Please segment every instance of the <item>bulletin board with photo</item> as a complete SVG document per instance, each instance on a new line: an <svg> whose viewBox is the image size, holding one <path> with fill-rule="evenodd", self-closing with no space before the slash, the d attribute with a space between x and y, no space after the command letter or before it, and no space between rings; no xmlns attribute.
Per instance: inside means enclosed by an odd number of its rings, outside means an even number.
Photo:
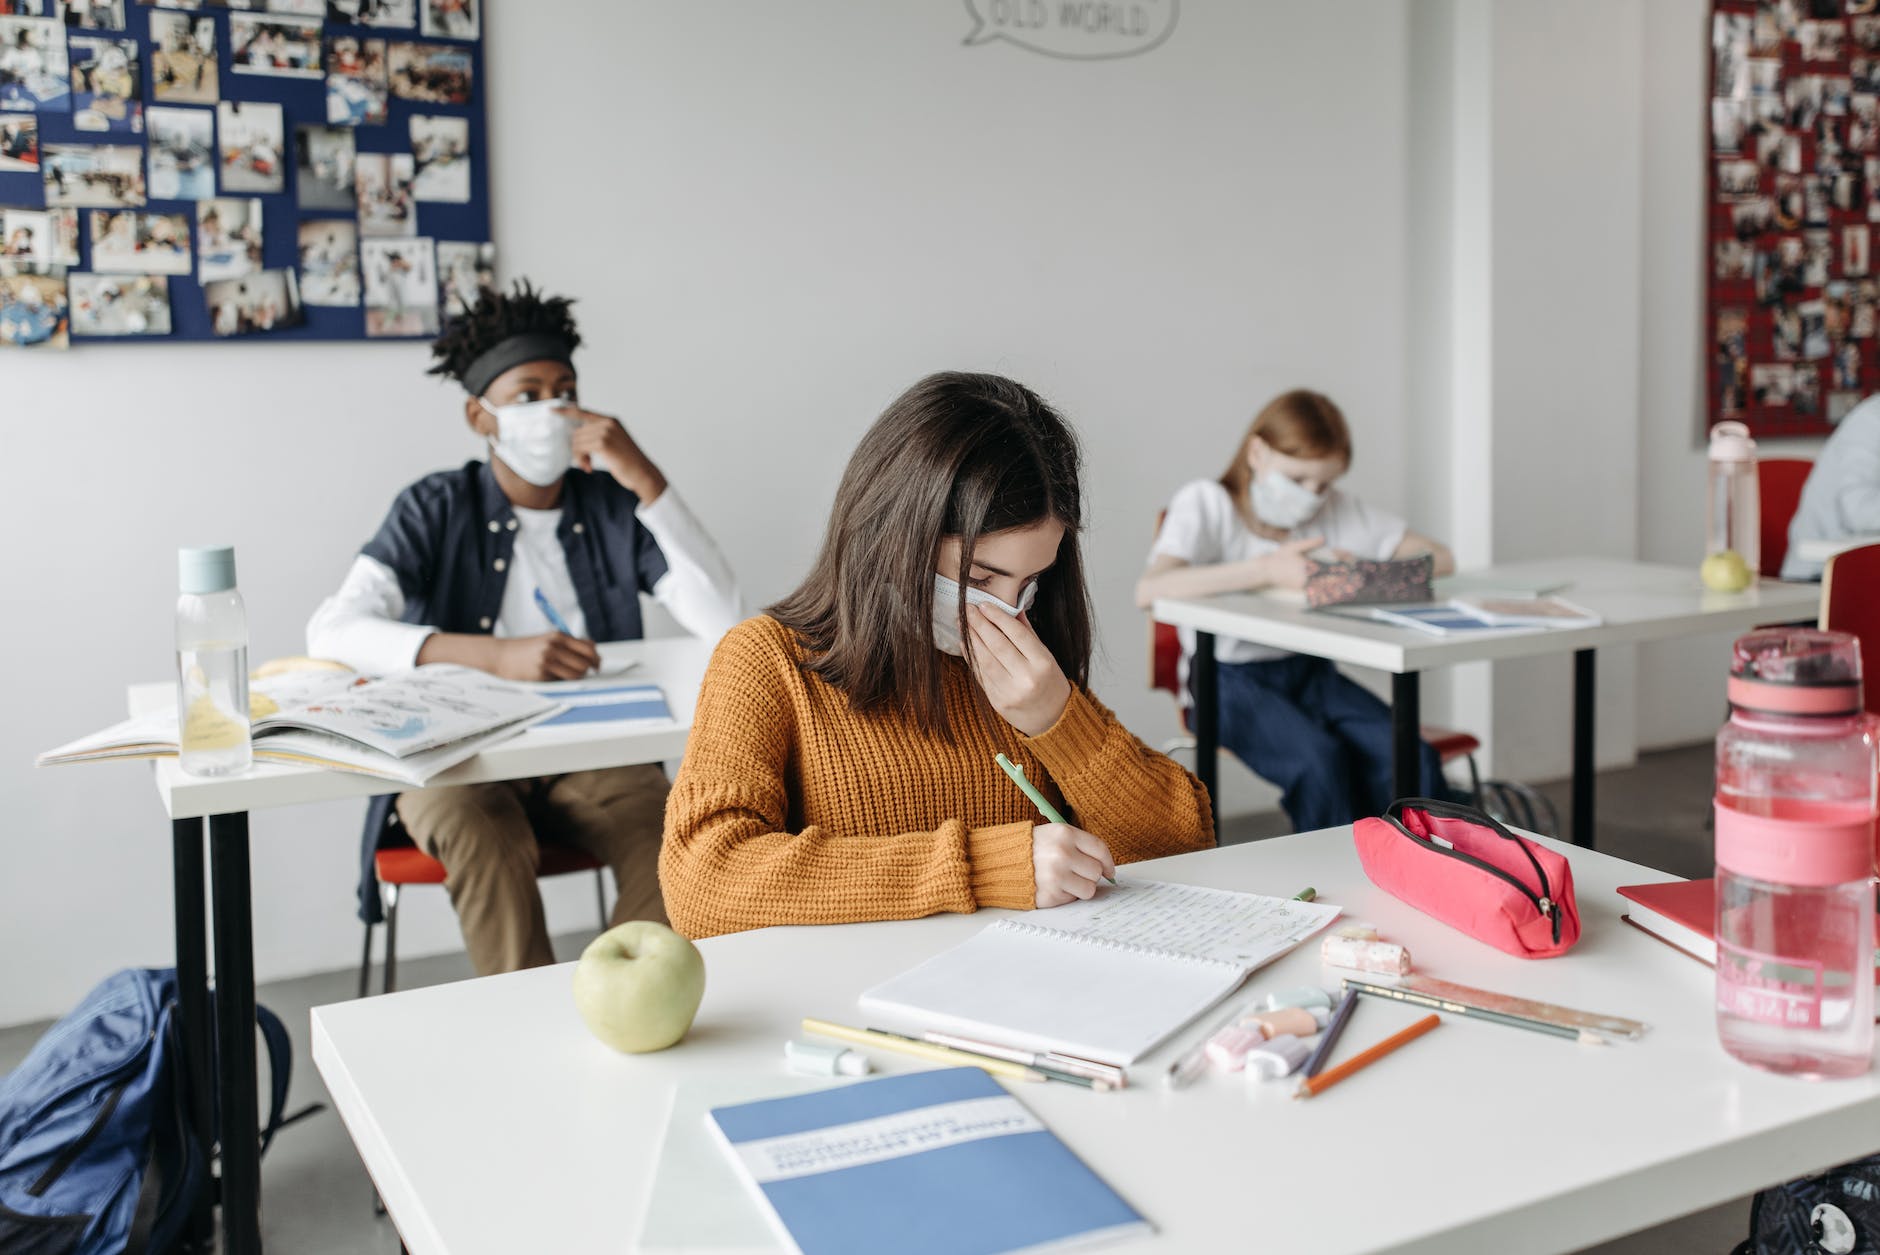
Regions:
<svg viewBox="0 0 1880 1255"><path fill-rule="evenodd" d="M483 77L482 0L0 0L0 347L56 347L88 341L424 338L493 275Z"/></svg>
<svg viewBox="0 0 1880 1255"><path fill-rule="evenodd" d="M1709 127L1707 340L1709 420L1743 420L1758 438L1825 435L1862 398L1880 390L1880 340L1875 339L1880 286L1872 255L1880 228L1880 0L1713 0L1709 35L1712 55Z"/></svg>

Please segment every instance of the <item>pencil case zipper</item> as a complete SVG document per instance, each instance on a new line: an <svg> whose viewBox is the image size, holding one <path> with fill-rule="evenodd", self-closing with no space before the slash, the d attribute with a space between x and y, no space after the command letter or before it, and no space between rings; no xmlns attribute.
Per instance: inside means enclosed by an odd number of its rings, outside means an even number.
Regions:
<svg viewBox="0 0 1880 1255"><path fill-rule="evenodd" d="M1542 916L1550 921L1554 944L1560 941L1562 922L1544 869L1526 842L1491 817L1482 812L1430 799L1405 799L1390 805L1383 818L1406 837L1432 852L1473 866L1511 885L1531 901ZM1406 808L1413 808L1442 817L1482 823L1497 836L1516 844L1533 868L1541 887L1539 894L1510 873L1480 858L1438 843L1431 838L1419 836L1402 823L1399 813Z"/></svg>

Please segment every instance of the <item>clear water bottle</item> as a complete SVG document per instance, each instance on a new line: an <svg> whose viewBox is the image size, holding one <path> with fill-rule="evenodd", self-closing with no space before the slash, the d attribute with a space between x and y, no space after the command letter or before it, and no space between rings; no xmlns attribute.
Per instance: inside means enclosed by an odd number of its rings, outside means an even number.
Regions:
<svg viewBox="0 0 1880 1255"><path fill-rule="evenodd" d="M1708 453L1706 556L1700 571L1704 586L1718 592L1738 592L1756 584L1760 563L1759 489L1755 443L1744 424L1732 421L1719 423L1712 428Z"/></svg>
<svg viewBox="0 0 1880 1255"><path fill-rule="evenodd" d="M1765 629L1737 640L1727 689L1732 713L1716 742L1717 1020L1721 1042L1728 1053L1761 1069L1813 1078L1855 1076L1869 1071L1874 1035L1874 1016L1876 755L1875 722L1863 712L1858 642L1848 634L1799 629Z"/></svg>
<svg viewBox="0 0 1880 1255"><path fill-rule="evenodd" d="M252 763L245 606L236 586L233 547L213 546L179 549L179 595L176 612L180 766L193 775L216 776L245 771Z"/></svg>

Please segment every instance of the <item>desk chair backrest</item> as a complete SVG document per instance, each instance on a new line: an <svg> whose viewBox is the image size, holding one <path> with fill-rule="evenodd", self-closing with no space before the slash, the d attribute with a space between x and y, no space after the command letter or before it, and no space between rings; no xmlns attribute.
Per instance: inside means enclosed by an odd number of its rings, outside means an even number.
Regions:
<svg viewBox="0 0 1880 1255"><path fill-rule="evenodd" d="M1165 691L1181 705L1180 668L1181 648L1178 630L1174 625L1155 621L1152 617L1149 621L1149 683L1153 691ZM1152 539L1158 536L1165 520L1167 511L1163 509L1157 513Z"/></svg>
<svg viewBox="0 0 1880 1255"><path fill-rule="evenodd" d="M1760 546L1760 574L1766 578L1778 578L1786 555L1790 525L1806 480L1813 467L1810 459L1777 458L1759 460L1757 467L1759 494Z"/></svg>
<svg viewBox="0 0 1880 1255"><path fill-rule="evenodd" d="M1840 553L1829 560L1824 571L1819 625L1822 629L1846 632L1859 638L1866 711L1880 715L1880 545L1867 545Z"/></svg>

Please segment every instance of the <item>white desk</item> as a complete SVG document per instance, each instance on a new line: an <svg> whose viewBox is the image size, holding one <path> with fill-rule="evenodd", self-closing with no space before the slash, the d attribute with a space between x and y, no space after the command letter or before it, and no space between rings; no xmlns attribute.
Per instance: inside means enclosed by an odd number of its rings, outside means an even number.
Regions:
<svg viewBox="0 0 1880 1255"><path fill-rule="evenodd" d="M1585 932L1573 953L1548 961L1520 961L1465 938L1376 890L1361 872L1346 828L1136 864L1123 874L1290 895L1305 885L1410 947L1421 972L1652 1023L1643 1042L1597 1047L1460 1018L1314 1100L1293 1102L1284 1083L1251 1091L1240 1076L1210 1076L1186 1091L1167 1091L1156 1078L1111 1095L1050 1084L1013 1085L1014 1092L1160 1231L1145 1252L1506 1253L1568 1252L1880 1148L1880 1076L1820 1085L1764 1075L1728 1059L1715 1040L1711 971L1621 922L1615 885L1667 879L1662 873L1568 846ZM780 1047L805 1013L858 1024L858 992L983 928L998 912L882 924L766 930L704 941L708 989L693 1032L679 1047L650 1056L618 1056L588 1035L571 1001L572 964L322 1007L312 1013L314 1061L412 1255L609 1254L631 1250L646 1206L671 1085L702 1076L781 1072ZM1366 999L1334 1056L1345 1059L1424 1013ZM1251 978L1254 991L1337 981L1311 944ZM1191 1040L1197 1026L1134 1070L1147 1079ZM879 1068L917 1070L919 1062L871 1051Z"/></svg>
<svg viewBox="0 0 1880 1255"><path fill-rule="evenodd" d="M180 1016L195 1102L190 1118L204 1147L218 1141L222 1149L221 1185L224 1255L257 1255L259 1250L259 1158L254 1136L257 1120L252 914L247 814L255 810L402 791L399 785L358 775L299 765L261 764L241 774L216 778L189 777L171 759L153 764L159 798L172 819L173 879ZM674 725L635 730L599 723L532 728L454 767L431 782L437 787L662 761L682 756L710 648L693 638L602 644L604 660L634 659L640 664L611 682L659 684L674 715ZM202 818L208 819L217 985L212 1050L207 978ZM161 709L175 700L174 682L132 686L127 695L132 715ZM207 1071L211 1057L218 1063L213 1085ZM207 1217L198 1216L193 1231L200 1237ZM219 1095L219 1121L212 1116L211 1102Z"/></svg>
<svg viewBox="0 0 1880 1255"><path fill-rule="evenodd" d="M1213 639L1223 636L1391 673L1395 791L1398 796L1414 795L1418 788L1419 672L1460 663L1570 653L1575 655L1572 836L1577 845L1593 844L1594 650L1599 647L1725 631L1746 631L1765 624L1817 619L1820 595L1819 585L1768 581L1738 595L1715 593L1701 587L1696 568L1600 559L1560 559L1501 565L1469 576L1569 585L1559 595L1602 616L1596 627L1506 630L1442 636L1309 610L1302 605L1254 593L1191 599L1157 599L1152 608L1153 618L1197 631L1194 673L1197 773L1212 793L1217 777L1218 715Z"/></svg>

